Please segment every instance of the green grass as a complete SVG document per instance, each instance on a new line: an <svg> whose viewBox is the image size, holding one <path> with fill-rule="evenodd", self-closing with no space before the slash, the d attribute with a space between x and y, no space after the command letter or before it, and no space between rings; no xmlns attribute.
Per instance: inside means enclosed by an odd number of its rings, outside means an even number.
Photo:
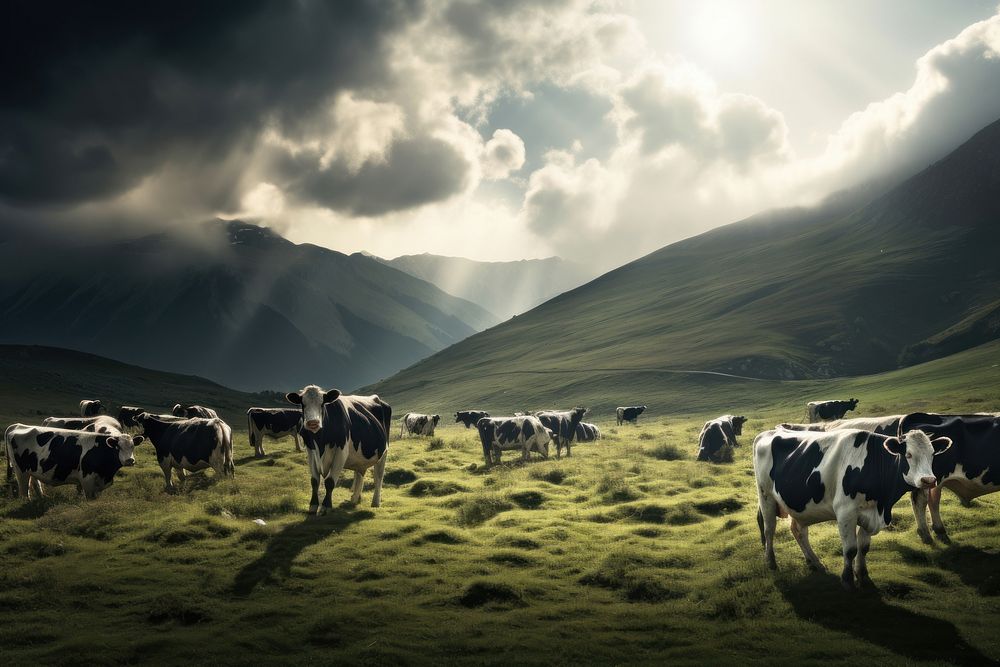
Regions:
<svg viewBox="0 0 1000 667"><path fill-rule="evenodd" d="M686 387L685 412L660 408L633 426L616 427L610 413L595 415L605 439L574 447L569 459L508 463L485 473L476 433L456 425L439 426L440 447L419 436L393 441L382 508L372 510L368 488L359 507L345 506L350 491L337 487L334 512L321 518L305 516L309 488L306 462L289 441L272 445L269 458L254 460L244 432L236 434L236 480L217 480L211 472L193 475L177 494L167 495L149 449L139 447L138 462L96 501L86 502L65 487L29 505L7 497L0 499L0 648L5 663L347 663L744 663L752 661L802 664L857 661L887 664L969 662L1000 658L1000 523L996 497L986 496L966 509L947 493L942 508L955 545L927 547L918 541L906 500L895 508L898 527L875 537L869 563L878 591L852 595L841 592L836 576L811 574L784 524L777 538L778 573L765 570L758 536L749 447L754 432L801 416L805 395L856 393L871 412L891 413L912 408L973 411L1000 405L993 345L943 361L871 378L801 384L715 386L709 396L697 385ZM733 464L717 465L693 461L701 422L732 407L750 416ZM840 542L832 523L813 528L813 545L832 572L840 567ZM398 414L420 407L388 398Z"/></svg>

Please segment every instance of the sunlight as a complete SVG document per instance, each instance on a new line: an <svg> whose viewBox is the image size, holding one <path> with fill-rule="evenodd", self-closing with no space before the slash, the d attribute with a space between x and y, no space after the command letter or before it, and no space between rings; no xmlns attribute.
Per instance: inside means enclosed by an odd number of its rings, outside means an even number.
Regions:
<svg viewBox="0 0 1000 667"><path fill-rule="evenodd" d="M749 53L754 42L755 26L755 19L749 3L737 2L701 2L691 16L689 29L693 38L700 46L720 59L729 60L744 57Z"/></svg>

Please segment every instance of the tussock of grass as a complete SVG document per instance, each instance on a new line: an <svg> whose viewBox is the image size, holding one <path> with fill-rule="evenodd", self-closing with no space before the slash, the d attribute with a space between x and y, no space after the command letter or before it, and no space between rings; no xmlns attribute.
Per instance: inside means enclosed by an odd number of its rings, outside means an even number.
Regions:
<svg viewBox="0 0 1000 667"><path fill-rule="evenodd" d="M648 456L656 459L666 461L671 461L682 460L687 458L684 452L677 446L673 444L661 444L652 449L645 452Z"/></svg>
<svg viewBox="0 0 1000 667"><path fill-rule="evenodd" d="M468 542L467 538L457 532L447 529L439 529L426 532L420 535L414 542L418 544L427 542L439 544L462 544Z"/></svg>
<svg viewBox="0 0 1000 667"><path fill-rule="evenodd" d="M468 488L455 482L432 479L422 479L413 484L408 491L409 495L417 497L424 496L433 496L438 497L450 495L457 493L468 491Z"/></svg>
<svg viewBox="0 0 1000 667"><path fill-rule="evenodd" d="M220 499L209 500L204 506L206 512L210 515L221 515L226 512L235 517L256 518L267 518L301 511L299 504L292 496L286 495L275 498L269 498L258 496L236 495Z"/></svg>
<svg viewBox="0 0 1000 667"><path fill-rule="evenodd" d="M446 447L446 443L442 438L438 437L433 437L428 443L426 447L427 451L435 451L443 449Z"/></svg>
<svg viewBox="0 0 1000 667"><path fill-rule="evenodd" d="M545 495L538 491L531 490L511 493L509 497L517 506L523 509L537 509L542 506L545 500Z"/></svg>
<svg viewBox="0 0 1000 667"><path fill-rule="evenodd" d="M385 472L383 479L384 484L399 486L411 483L418 479L417 475L410 470L403 468L393 468Z"/></svg>
<svg viewBox="0 0 1000 667"><path fill-rule="evenodd" d="M684 597L688 592L688 587L677 578L679 574L664 576L663 569L678 565L668 559L659 559L647 553L630 550L621 550L608 555L601 562L596 569L581 577L579 582L585 585L601 587L620 592L627 601L634 602L657 602Z"/></svg>
<svg viewBox="0 0 1000 667"><path fill-rule="evenodd" d="M526 554L514 551L501 551L489 555L486 559L491 562L506 566L521 567L533 565L535 560Z"/></svg>
<svg viewBox="0 0 1000 667"><path fill-rule="evenodd" d="M503 512L513 509L514 505L503 496L496 493L481 493L464 499L457 505L456 520L459 525L478 525Z"/></svg>
<svg viewBox="0 0 1000 667"><path fill-rule="evenodd" d="M179 596L173 595L166 595L158 598L152 602L146 615L147 622L156 625L167 623L172 623L183 626L190 626L210 621L212 617L206 609Z"/></svg>
<svg viewBox="0 0 1000 667"><path fill-rule="evenodd" d="M28 538L11 541L7 543L4 549L5 553L20 559L42 559L57 556L61 556L67 553L67 549L62 541L39 538Z"/></svg>
<svg viewBox="0 0 1000 667"><path fill-rule="evenodd" d="M468 607L496 606L500 607L523 606L524 604L521 592L508 584L499 582L487 581L475 581L468 586L458 600L461 605Z"/></svg>
<svg viewBox="0 0 1000 667"><path fill-rule="evenodd" d="M524 537L513 537L508 535L504 535L497 538L496 543L501 546L511 547L528 550L535 550L540 548L541 544L537 541L533 539Z"/></svg>
<svg viewBox="0 0 1000 667"><path fill-rule="evenodd" d="M654 434L647 432L642 432L638 434L637 439L640 440L646 441L650 440L654 440L656 436Z"/></svg>
<svg viewBox="0 0 1000 667"><path fill-rule="evenodd" d="M719 516L734 512L744 507L744 502L734 498L723 498L718 500L703 501L694 503L694 507L698 512L712 516Z"/></svg>
<svg viewBox="0 0 1000 667"><path fill-rule="evenodd" d="M534 468L528 473L531 478L547 482L556 485L562 484L566 480L567 475L563 470L556 468L550 469Z"/></svg>

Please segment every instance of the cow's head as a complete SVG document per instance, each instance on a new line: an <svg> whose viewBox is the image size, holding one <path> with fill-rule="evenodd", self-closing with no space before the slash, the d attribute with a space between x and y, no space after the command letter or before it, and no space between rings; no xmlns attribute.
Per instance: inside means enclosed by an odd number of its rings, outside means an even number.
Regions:
<svg viewBox="0 0 1000 667"><path fill-rule="evenodd" d="M438 424L440 420L440 415L436 414L435 414L431 416L431 420L435 428Z"/></svg>
<svg viewBox="0 0 1000 667"><path fill-rule="evenodd" d="M108 436L106 440L106 445L118 451L119 460L122 466L131 466L135 465L134 448L144 441L144 436L129 436L120 434Z"/></svg>
<svg viewBox="0 0 1000 667"><path fill-rule="evenodd" d="M454 416L455 416L455 423L459 423L462 420L460 415L457 411Z"/></svg>
<svg viewBox="0 0 1000 667"><path fill-rule="evenodd" d="M920 489L927 489L935 486L936 480L932 465L934 457L948 450L952 445L952 439L945 437L931 438L921 430L911 430L899 438L887 438L883 445L886 450L906 463L903 469L903 479L909 486Z"/></svg>
<svg viewBox="0 0 1000 667"><path fill-rule="evenodd" d="M324 405L333 402L341 395L340 391L335 389L327 391L315 385L310 385L298 392L293 392L286 394L286 399L291 403L302 406L303 428L313 433L320 431L323 425Z"/></svg>
<svg viewBox="0 0 1000 667"><path fill-rule="evenodd" d="M93 405L96 414L106 413L106 409L101 400L97 399L99 400L94 400Z"/></svg>
<svg viewBox="0 0 1000 667"><path fill-rule="evenodd" d="M743 425L747 422L747 417L743 416L734 416L732 419L733 430L736 435L742 435L742 429Z"/></svg>
<svg viewBox="0 0 1000 667"><path fill-rule="evenodd" d="M579 423L587 413L589 411L583 407L575 407L572 412L574 420Z"/></svg>
<svg viewBox="0 0 1000 667"><path fill-rule="evenodd" d="M171 411L171 414L178 417L185 417L185 406L179 403L174 405Z"/></svg>
<svg viewBox="0 0 1000 667"><path fill-rule="evenodd" d="M859 399L855 398L850 398L848 402L851 406L850 410L854 410L856 409L858 404L859 404Z"/></svg>

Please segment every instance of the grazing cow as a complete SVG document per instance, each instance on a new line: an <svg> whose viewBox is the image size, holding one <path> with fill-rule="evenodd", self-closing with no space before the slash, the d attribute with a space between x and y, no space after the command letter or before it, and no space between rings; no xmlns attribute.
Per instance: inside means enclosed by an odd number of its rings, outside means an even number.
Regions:
<svg viewBox="0 0 1000 667"><path fill-rule="evenodd" d="M306 447L311 477L312 490L309 511L322 514L332 507L332 492L344 468L354 470L351 502L357 504L360 500L365 472L372 467L374 480L372 507L379 507L381 503L381 490L389 448L388 443L391 418L391 407L376 395L366 396L342 395L337 389L326 391L315 385L309 385L300 391L286 394L287 401L301 406L303 425L301 433ZM325 496L320 506L318 495L321 479L325 486Z"/></svg>
<svg viewBox="0 0 1000 667"><path fill-rule="evenodd" d="M52 428L75 430L108 434L122 434L123 430L121 423L117 420L107 415L100 415L93 417L48 417L43 420L43 425Z"/></svg>
<svg viewBox="0 0 1000 667"><path fill-rule="evenodd" d="M575 438L577 442L592 442L601 438L602 436L600 429L595 425L590 423L580 422L577 427Z"/></svg>
<svg viewBox="0 0 1000 667"><path fill-rule="evenodd" d="M84 399L79 402L80 415L83 417L88 417L95 416L107 412L101 401L96 399Z"/></svg>
<svg viewBox="0 0 1000 667"><path fill-rule="evenodd" d="M273 408L263 408L253 407L247 410L249 442L254 449L255 456L259 458L266 455L263 446L263 440L265 436L275 440L288 436L293 436L295 451L302 452L299 433L301 426L301 410L297 409Z"/></svg>
<svg viewBox="0 0 1000 667"><path fill-rule="evenodd" d="M859 402L855 397L848 400L811 401L807 404L808 420L811 424L820 421L830 421L843 419L847 412L855 410Z"/></svg>
<svg viewBox="0 0 1000 667"><path fill-rule="evenodd" d="M836 520L841 535L844 564L841 580L845 588L854 588L856 575L859 581L868 580L866 558L872 536L891 523L893 506L909 490L934 487L933 459L948 450L952 442L946 438L931 439L921 431L911 431L898 438L857 430L842 430L827 432L793 431L778 429L760 433L754 441L754 468L759 502L758 521L767 564L772 569L776 568L773 544L777 516L791 516L791 531L811 568L824 569L808 541L808 526L814 523Z"/></svg>
<svg viewBox="0 0 1000 667"><path fill-rule="evenodd" d="M411 434L425 436L433 436L437 425L440 419L440 415L428 415L416 413L406 413L401 420L401 426L400 437L402 438L405 432Z"/></svg>
<svg viewBox="0 0 1000 667"><path fill-rule="evenodd" d="M636 425L638 417L648 408L644 405L642 406L618 407L616 410L617 424L622 425L625 421Z"/></svg>
<svg viewBox="0 0 1000 667"><path fill-rule="evenodd" d="M718 463L732 461L733 448L738 447L737 436L742 435L742 428L747 420L746 416L723 415L705 423L699 437L699 448L696 460L703 461L709 461Z"/></svg>
<svg viewBox="0 0 1000 667"><path fill-rule="evenodd" d="M177 403L173 408L171 412L173 416L186 418L219 419L217 412L213 409L197 405L186 405Z"/></svg>
<svg viewBox="0 0 1000 667"><path fill-rule="evenodd" d="M522 461L527 461L532 450L536 451L544 458L548 458L549 442L553 439L553 435L543 424L542 420L535 416L528 415L515 417L483 418L476 423L482 445L486 467L501 463L501 451L520 450L522 454Z"/></svg>
<svg viewBox="0 0 1000 667"><path fill-rule="evenodd" d="M782 423L777 428L800 431L829 431L847 429L865 430L884 435L897 435L899 430L899 423L904 415L891 415L883 417L873 417L846 419L842 419L811 424L804 424Z"/></svg>
<svg viewBox="0 0 1000 667"><path fill-rule="evenodd" d="M87 499L93 499L105 488L112 484L116 473L124 466L135 465L134 447L144 441L142 436L130 436L17 424L10 425L5 433L5 446L9 465L17 479L19 496L24 499L29 498L29 487L34 481L36 493L41 494L40 483L55 486L76 483Z"/></svg>
<svg viewBox="0 0 1000 667"><path fill-rule="evenodd" d="M562 446L566 447L568 457L571 456L571 445L576 434L577 427L587 412L587 408L577 407L572 410L564 411L543 411L535 412L534 416L538 417L546 428L552 432L557 451L557 458L561 458Z"/></svg>
<svg viewBox="0 0 1000 667"><path fill-rule="evenodd" d="M139 425L135 418L143 412L147 412L143 408L131 406L122 406L119 411L118 420L121 425L124 429L138 429Z"/></svg>
<svg viewBox="0 0 1000 667"><path fill-rule="evenodd" d="M950 438L954 444L951 449L934 459L933 471L938 481L936 488L914 492L911 498L918 533L923 541L930 543L932 539L927 527L926 513L929 507L934 534L944 543L951 542L939 513L942 488L951 489L965 506L974 498L1000 490L1000 417L980 415L941 415L922 413L914 413L904 417L899 424L900 431L918 429L934 437Z"/></svg>
<svg viewBox="0 0 1000 667"><path fill-rule="evenodd" d="M185 471L196 471L211 467L217 475L235 477L232 449L232 432L230 426L220 419L184 418L165 419L160 416L144 412L136 417L143 433L153 446L157 460L164 475L166 491L174 491L171 474L176 469L178 479L182 482L186 479Z"/></svg>
<svg viewBox="0 0 1000 667"><path fill-rule="evenodd" d="M476 410L463 410L455 413L455 423L460 423L464 424L466 428L477 425L479 420L490 416L488 412Z"/></svg>

